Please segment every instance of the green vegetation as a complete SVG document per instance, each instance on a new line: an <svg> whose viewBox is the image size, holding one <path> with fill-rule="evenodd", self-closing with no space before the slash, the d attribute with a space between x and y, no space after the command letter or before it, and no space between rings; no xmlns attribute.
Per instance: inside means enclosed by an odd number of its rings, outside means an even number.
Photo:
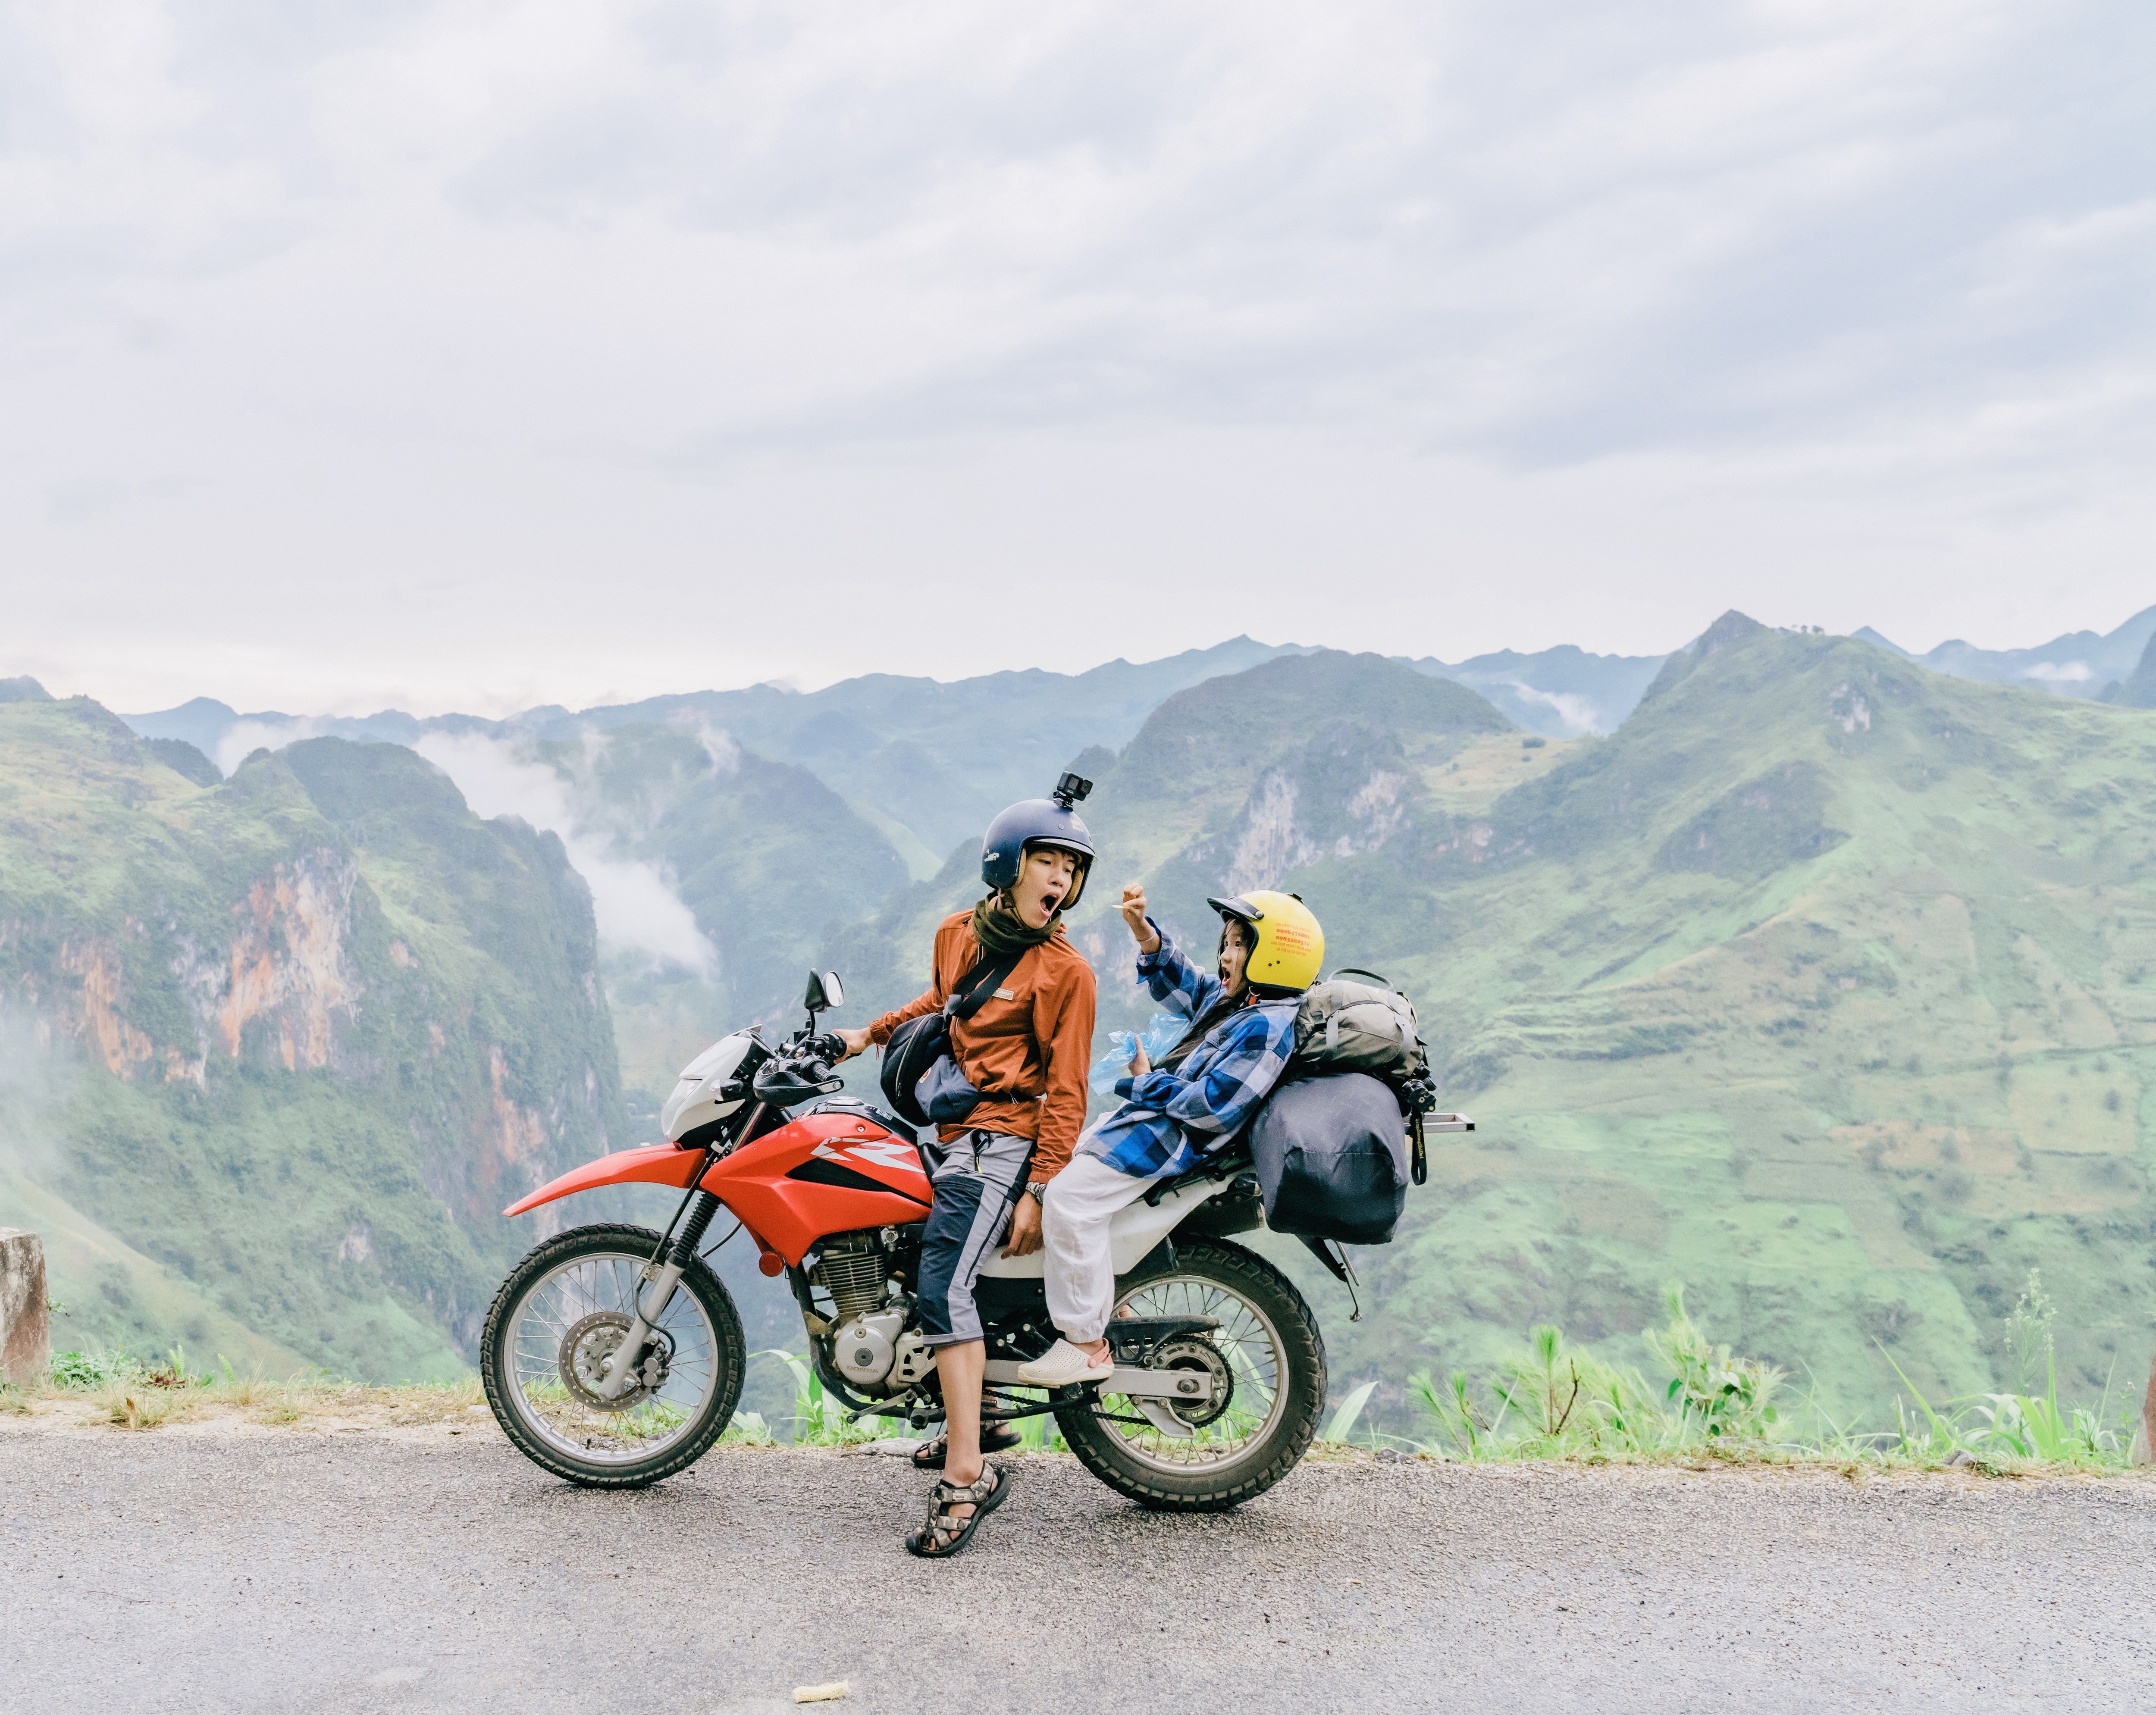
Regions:
<svg viewBox="0 0 2156 1715"><path fill-rule="evenodd" d="M1437 1433L1427 1440L1372 1429L1367 1443L1471 1461L1538 1460L1646 1461L1702 1457L1748 1462L1973 1467L1997 1475L2061 1468L2096 1471L2128 1467L2137 1412L2108 1390L2096 1406L2061 1406L2054 1379L2044 1394L1988 1394L1935 1406L1912 1384L1892 1401L1891 1429L1835 1420L1812 1399L1784 1410L1787 1377L1772 1364L1737 1357L1707 1338L1686 1312L1681 1289L1670 1290L1666 1324L1646 1332L1641 1344L1667 1382L1654 1386L1638 1370L1570 1345L1553 1326L1534 1328L1527 1348L1503 1353L1481 1378L1458 1368L1442 1383L1419 1374L1410 1389ZM2053 1377L2048 1318L2034 1334L2046 1377ZM2022 1306L2041 1298L2041 1285L2033 1273ZM1337 1416L1327 1440L1343 1440ZM1356 1395L1342 1411L1352 1426Z"/></svg>
<svg viewBox="0 0 2156 1715"><path fill-rule="evenodd" d="M2061 1386L2095 1398L2114 1368L2138 1392L2156 1320L2149 1095L2156 1080L2156 725L2143 713L1937 675L1851 639L1772 632L1732 614L1675 657L1614 736L1527 747L1486 705L1420 708L1367 657L1279 661L1169 698L1121 753L1080 759L1101 787L1086 810L1106 853L1073 932L1101 975L1101 1028L1139 1028L1150 1011L1111 903L1120 881L1144 879L1157 916L1185 945L1212 939L1204 896L1261 881L1301 893L1326 923L1330 960L1385 970L1416 999L1449 1101L1476 1115L1477 1132L1439 1141L1398 1241L1358 1255L1363 1319L1295 1245L1257 1239L1321 1307L1341 1395L1378 1378L1365 1420L1403 1428L1416 1408L1394 1377L1495 1366L1523 1326L1565 1327L1588 1355L1619 1365L1661 1317L1661 1281L1691 1280L1694 1309L1765 1365L1807 1377L1811 1404L1834 1420L1882 1421L1896 1398L1972 1400L2003 1388L1998 1333L2032 1266L2059 1297ZM933 921L978 891L968 852L826 947L869 1014L920 982ZM1284 669L1324 677L1306 697Z"/></svg>
<svg viewBox="0 0 2156 1715"><path fill-rule="evenodd" d="M1892 1429L1836 1422L1810 1400L1784 1411L1787 1378L1771 1364L1732 1356L1692 1322L1679 1287L1666 1294L1667 1322L1645 1333L1641 1345L1661 1383L1571 1344L1552 1326L1532 1329L1527 1346L1503 1353L1481 1378L1457 1369L1441 1384L1421 1374L1409 1386L1423 1414L1419 1436L1368 1420L1364 1411L1378 1384L1365 1381L1335 1407L1315 1449L1318 1458L1356 1450L1468 1462L1713 1461L1743 1464L1826 1464L1842 1469L1964 1467L1990 1476L2128 1469L2135 1412L2109 1392L2094 1406L2060 1404L2051 1335L2056 1314L2033 1272L2008 1323L2009 1356L2047 1379L2043 1394L1991 1394L1935 1406L1912 1385L1892 1401ZM244 1377L220 1355L216 1373L198 1368L180 1347L148 1361L120 1348L56 1353L45 1389L0 1388L0 1409L25 1411L38 1399L83 1401L96 1422L140 1430L209 1409L241 1412L270 1425L352 1415L392 1424L456 1423L485 1409L471 1379L388 1389L364 1387L321 1370L272 1381L258 1368ZM721 1442L742 1446L855 1447L889 1432L882 1420L850 1420L800 1356L778 1348L756 1353L791 1384L790 1408L774 1415L739 1409ZM1066 1451L1052 1417L1022 1420L1023 1446L1031 1451Z"/></svg>
<svg viewBox="0 0 2156 1715"><path fill-rule="evenodd" d="M81 700L0 703L0 1223L40 1230L66 1334L80 1343L158 1349L177 1339L219 1346L277 1370L321 1364L370 1378L459 1376L495 1284L529 1237L497 1215L518 1192L598 1152L623 1130L611 1024L595 983L596 944L588 894L554 836L472 817L453 787L408 750L323 739L248 762L225 783L204 788L174 772L96 704Z"/></svg>
<svg viewBox="0 0 2156 1715"><path fill-rule="evenodd" d="M274 1379L256 1365L243 1374L221 1353L214 1371L190 1362L183 1347L175 1347L161 1358L145 1358L118 1347L54 1353L47 1384L36 1389L0 1385L0 1411L28 1412L40 1400L87 1406L87 1422L138 1431L207 1414L241 1417L269 1425L290 1425L306 1420L363 1418L371 1422L401 1426L445 1422L461 1425L486 1409L475 1378L381 1387L358 1383L319 1368Z"/></svg>
<svg viewBox="0 0 2156 1715"><path fill-rule="evenodd" d="M1099 784L1085 810L1104 852L1071 932L1101 975L1101 1029L1141 1027L1149 1014L1112 901L1132 879L1185 945L1211 943L1208 893L1269 884L1301 892L1326 923L1331 961L1386 970L1416 999L1447 1096L1480 1129L1438 1141L1398 1242L1356 1256L1363 1317L1296 1245L1256 1235L1324 1317L1344 1434L1430 1435L1411 1375L1470 1378L1430 1387L1465 1434L1620 1443L1830 1446L1844 1433L2007 1459L2016 1447L2113 1457L2111 1414L2140 1388L2155 1322L2156 716L1946 677L1856 640L1768 630L1732 614L1669 660L1618 732L1537 744L1470 690L1373 656L1283 655L1222 677L1101 677L1096 721L1014 675L951 693L895 679L807 699L769 689L648 707L608 738L539 749L629 855L665 868L721 952L717 983L605 971L641 1101L720 1028L790 1011L808 956L845 975L849 1024L918 992L935 922L977 897L979 819L1070 762ZM46 1233L71 1341L226 1349L276 1372L305 1363L375 1375L451 1374L507 1258L533 1236L494 1217L513 1189L623 1135L614 1046L583 890L550 838L472 818L451 789L402 750L313 740L205 788L173 771L94 706L22 694L0 705L0 1214ZM2005 1338L2038 1315L2035 1290L2057 1300L2040 1373ZM767 1359L747 1405L783 1427L785 1385ZM1689 1281L1690 1316L1672 1320L1661 1283ZM697 719L786 760L729 751ZM1691 1381L1638 1390L1642 1361ZM1520 1328L1566 1329L1563 1342L1518 1349ZM1743 1362L1681 1334L1713 1327Z"/></svg>

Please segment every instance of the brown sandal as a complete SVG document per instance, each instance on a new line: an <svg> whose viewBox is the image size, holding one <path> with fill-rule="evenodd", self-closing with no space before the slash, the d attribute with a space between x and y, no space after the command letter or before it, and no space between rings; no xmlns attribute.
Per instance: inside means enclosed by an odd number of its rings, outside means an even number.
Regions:
<svg viewBox="0 0 2156 1715"><path fill-rule="evenodd" d="M985 1517L1000 1504L1008 1492L1009 1480L1004 1466L985 1462L981 1477L969 1486L953 1485L947 1480L939 1481L932 1491L926 1523L905 1541L909 1552L920 1558L950 1558L963 1549ZM973 1514L963 1520L952 1516L957 1507L973 1505Z"/></svg>
<svg viewBox="0 0 2156 1715"><path fill-rule="evenodd" d="M1022 1436L1015 1425L1005 1420L983 1425L979 1444L983 1455L1015 1451L1022 1445ZM947 1450L947 1430L918 1446L911 1456L911 1462L916 1470L940 1471L945 1468Z"/></svg>

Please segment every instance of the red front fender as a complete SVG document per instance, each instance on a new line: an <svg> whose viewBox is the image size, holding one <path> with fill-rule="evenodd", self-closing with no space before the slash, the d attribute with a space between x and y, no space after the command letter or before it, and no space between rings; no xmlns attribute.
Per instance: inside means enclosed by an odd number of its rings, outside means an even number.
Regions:
<svg viewBox="0 0 2156 1715"><path fill-rule="evenodd" d="M505 1217L516 1217L542 1204L583 1190L610 1185L639 1182L666 1184L685 1189L696 1167L706 1158L700 1149L681 1150L667 1144L644 1147L612 1153L581 1166L535 1190L503 1211Z"/></svg>

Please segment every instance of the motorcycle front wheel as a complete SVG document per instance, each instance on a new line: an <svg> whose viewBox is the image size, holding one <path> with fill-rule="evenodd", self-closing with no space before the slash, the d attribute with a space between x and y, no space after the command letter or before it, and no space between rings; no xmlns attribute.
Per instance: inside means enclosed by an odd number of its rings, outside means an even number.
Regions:
<svg viewBox="0 0 2156 1715"><path fill-rule="evenodd" d="M1226 1404L1187 1413L1179 1404L1170 1407L1188 1434L1167 1433L1127 1398L1104 1394L1057 1408L1057 1424L1073 1452L1095 1476L1120 1492L1157 1511L1222 1511L1265 1492L1291 1471L1313 1440L1327 1390L1327 1358L1317 1320L1294 1284L1264 1259L1225 1240L1206 1240L1174 1245L1174 1263L1142 1270L1122 1281L1116 1308L1142 1317L1208 1317L1220 1325L1166 1363L1226 1376Z"/></svg>
<svg viewBox="0 0 2156 1715"><path fill-rule="evenodd" d="M520 1262L497 1293L485 1322L481 1357L482 1383L495 1418L513 1444L540 1466L579 1486L610 1488L639 1488L679 1472L699 1459L728 1425L739 1400L748 1354L739 1314L724 1283L699 1258L684 1272L644 1363L646 1375L619 1399L606 1399L594 1389L630 1323L642 1271L658 1248L660 1235L642 1227L608 1225L573 1229L542 1244Z"/></svg>

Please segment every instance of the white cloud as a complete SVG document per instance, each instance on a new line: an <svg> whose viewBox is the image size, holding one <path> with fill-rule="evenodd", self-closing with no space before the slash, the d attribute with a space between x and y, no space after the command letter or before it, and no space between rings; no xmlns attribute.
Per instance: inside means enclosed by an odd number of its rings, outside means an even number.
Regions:
<svg viewBox="0 0 2156 1715"><path fill-rule="evenodd" d="M2061 664L2039 662L2021 670L2024 676L2050 683L2080 683L2088 681L2095 676L2092 668L2085 661L2076 660Z"/></svg>
<svg viewBox="0 0 2156 1715"><path fill-rule="evenodd" d="M228 778L245 757L258 749L278 750L318 735L321 722L312 716L271 721L242 720L226 728L218 741L213 761L223 773Z"/></svg>
<svg viewBox="0 0 2156 1715"><path fill-rule="evenodd" d="M69 1130L65 1109L80 1080L80 1055L64 1035L55 1035L51 1018L14 1011L0 1014L0 1192L8 1189L3 1181L13 1173L35 1178L61 1167L64 1158L64 1142Z"/></svg>
<svg viewBox="0 0 2156 1715"><path fill-rule="evenodd" d="M512 743L479 733L455 734L424 735L412 748L451 777L475 813L485 819L511 814L561 836L572 863L591 888L599 937L607 952L635 957L709 979L719 973L719 950L701 930L661 867L616 855L613 830L593 826L576 811L568 785L557 771ZM603 749L605 739L585 735L585 763L589 767L594 742Z"/></svg>
<svg viewBox="0 0 2156 1715"><path fill-rule="evenodd" d="M699 719L695 722L695 728L700 742L716 772L730 776L738 770L740 759L740 747L727 733L711 725L708 721Z"/></svg>
<svg viewBox="0 0 2156 1715"><path fill-rule="evenodd" d="M1596 706L1585 696L1574 693L1548 692L1517 680L1507 681L1513 691L1525 701L1549 707L1556 712L1571 736L1609 731Z"/></svg>
<svg viewBox="0 0 2156 1715"><path fill-rule="evenodd" d="M85 0L0 17L0 355L14 410L0 485L0 559L36 569L12 629L23 659L136 708L218 687L249 706L510 706L737 682L1092 662L1131 650L1131 598L1146 601L1147 654L1219 639L1224 582L1285 637L1447 657L1567 640L1635 654L1671 647L1732 602L1774 618L2010 644L2122 618L2139 603L2156 417L2156 221L2140 76L2156 37L2146 8L1979 0L1506 7L1485 0L1196 8L1096 0L1014 15L983 0L937 0L884 13L832 3L464 0L278 13ZM1294 598L1350 556L1364 600L1305 615ZM1025 578L1095 591L1053 611L980 593Z"/></svg>

